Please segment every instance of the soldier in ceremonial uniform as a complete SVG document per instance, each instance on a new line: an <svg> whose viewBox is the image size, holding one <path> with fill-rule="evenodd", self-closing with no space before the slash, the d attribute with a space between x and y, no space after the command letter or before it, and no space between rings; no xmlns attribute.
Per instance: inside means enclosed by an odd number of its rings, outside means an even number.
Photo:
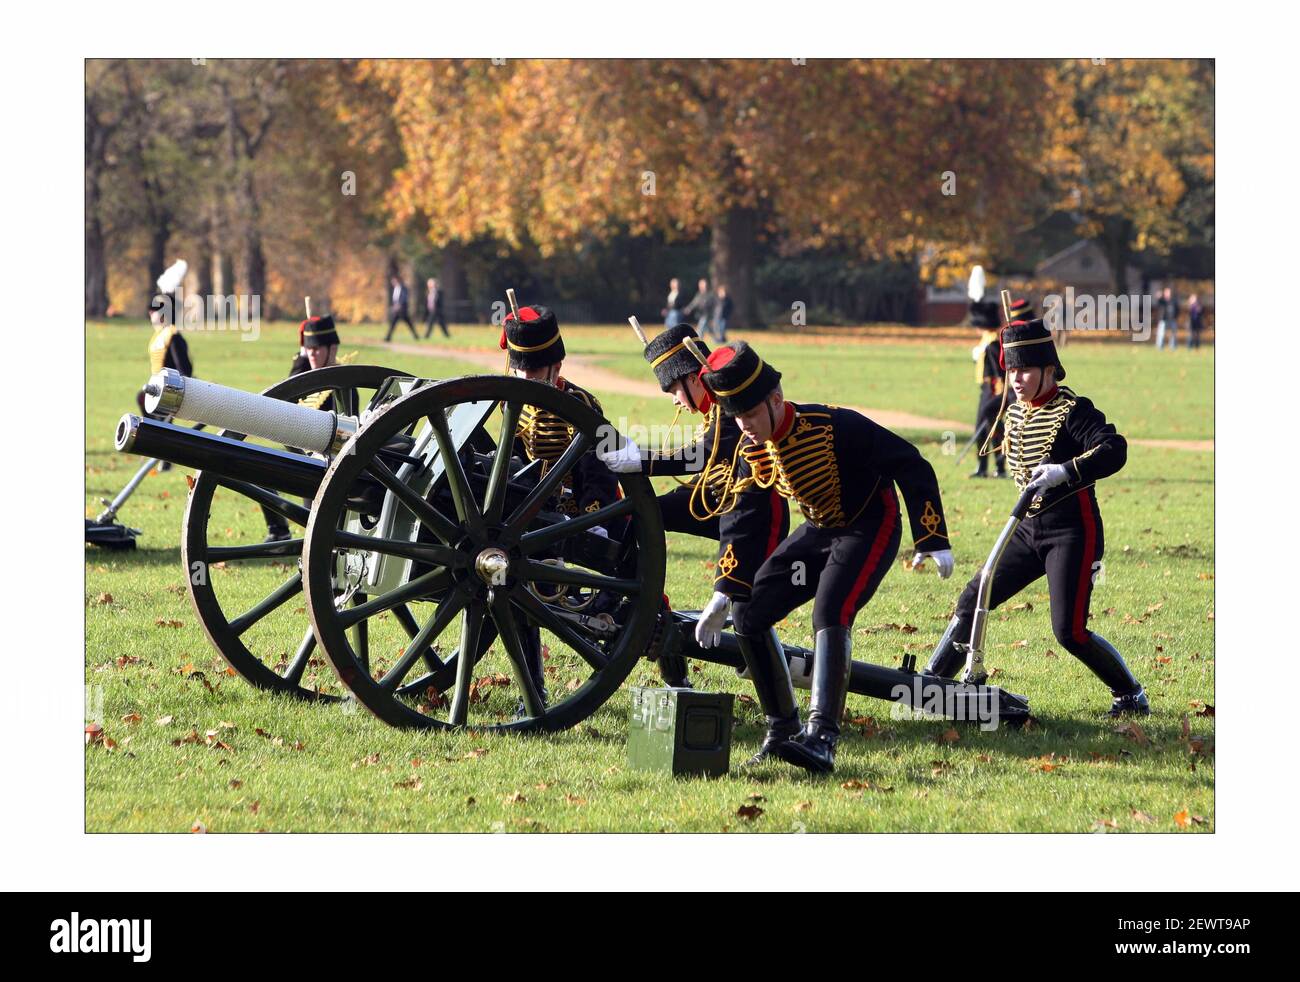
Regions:
<svg viewBox="0 0 1300 982"><path fill-rule="evenodd" d="M153 298L150 307L150 320L154 330L148 347L151 377L168 367L187 377L193 377L193 367L187 343L176 320L179 297L176 290L187 267L182 259L158 279L160 291L171 285L170 291L160 293ZM137 393L137 403L140 413L151 418L162 418L154 414L148 413L145 407L145 393L142 387ZM159 471L170 471L172 466L170 462L160 461ZM168 282L169 274L174 284Z"/></svg>
<svg viewBox="0 0 1300 982"><path fill-rule="evenodd" d="M742 433L734 420L723 413L700 378L703 369L686 344L690 340L702 356L711 357L691 324L679 323L658 333L643 349L663 392L670 394L678 409L705 416L691 444L673 451L644 453L633 441L626 441L622 448L597 454L615 473L641 472L651 476L691 477L689 481L658 497L665 529L719 541L712 596L701 617L712 625L705 647L717 645L729 602L748 600L758 568L789 532L789 507L775 487L763 489L751 483L744 493L737 493L736 468ZM684 658L660 659L660 669L668 685L687 685ZM737 509L738 500L743 494L745 505Z"/></svg>
<svg viewBox="0 0 1300 982"><path fill-rule="evenodd" d="M993 579L990 606L994 609L1046 574L1048 583L1053 631L1058 642L1083 663L1112 691L1112 716L1149 713L1148 698L1119 653L1087 625L1092 587L1104 550L1103 524L1093 488L1096 482L1117 472L1126 463L1127 445L1112 423L1087 399L1058 384L1066 376L1050 334L1041 319L1010 323L1002 332L1003 365L1016 400L1006 410L1004 447L1014 481L1022 492L1031 486L1040 491L1002 556ZM952 677L966 660L958 646L969 639L978 590L978 576L969 583L958 599L956 612L926 668L933 674Z"/></svg>
<svg viewBox="0 0 1300 982"><path fill-rule="evenodd" d="M545 382L572 396L602 416L603 410L594 395L560 375L566 351L556 316L549 308L538 305L520 308L517 320L513 312L507 315L500 340L501 349L508 351L509 367L512 375ZM617 495L617 480L592 452L583 455L565 481L552 510L571 516L586 512L594 512L614 501ZM527 461L542 460L544 470L562 455L575 436L570 425L550 412L531 406L523 406L516 434L516 452Z"/></svg>
<svg viewBox="0 0 1300 982"><path fill-rule="evenodd" d="M1000 412L1002 406L1005 380L1000 364L1001 349L998 334L1001 321L997 303L990 301L972 301L969 308L969 317L972 326L980 329L982 335L972 351L976 367L976 380L979 386L979 396L975 433L981 451L977 453L977 466L970 478L986 478L988 474L988 456L982 451L989 444L995 447L996 478L1006 478L1005 457L1001 451Z"/></svg>
<svg viewBox="0 0 1300 982"><path fill-rule="evenodd" d="M592 394L563 377L561 371L566 352L557 319L553 311L543 305L523 307L506 315L499 346L508 352L509 371L515 376L545 382L572 396L602 416L601 405ZM570 516L597 511L614 502L618 495L617 478L590 450L581 456L546 509ZM526 461L543 461L543 473L562 455L576 435L571 425L548 410L525 405L521 409L512 452ZM523 632L527 658L539 691L544 695L540 637L535 624ZM608 599L598 594L590 610L602 613ZM590 531L607 536L610 531L598 526Z"/></svg>
<svg viewBox="0 0 1300 982"><path fill-rule="evenodd" d="M300 346L291 364L288 378L310 371L336 365L340 341L332 315L309 317L300 323L299 334ZM286 519L278 513L263 506L263 512L267 526L266 542L289 540L291 536ZM332 394L324 393L319 401L308 401L312 407L326 411L333 410Z"/></svg>
<svg viewBox="0 0 1300 982"><path fill-rule="evenodd" d="M916 553L914 565L933 557L941 577L950 576L953 564L937 481L932 467L912 444L857 412L823 405L785 402L778 372L743 341L715 352L702 378L727 415L733 416L747 441L740 448L742 482L773 489L798 505L807 521L777 547L757 571L748 601L733 605L733 623L769 729L753 764L771 754L813 772L831 772L848 687L852 651L851 628L858 611L870 600L895 558L901 539L901 517L895 486L906 501ZM810 599L813 603L814 655L809 719L801 731L787 661L772 626ZM713 629L702 618L697 638Z"/></svg>

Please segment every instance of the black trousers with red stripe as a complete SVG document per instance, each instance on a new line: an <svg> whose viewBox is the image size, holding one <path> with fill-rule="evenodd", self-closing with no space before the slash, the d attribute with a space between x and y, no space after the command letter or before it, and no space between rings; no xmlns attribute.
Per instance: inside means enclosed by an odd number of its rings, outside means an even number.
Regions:
<svg viewBox="0 0 1300 982"><path fill-rule="evenodd" d="M810 599L813 603L813 628L815 632L831 627L847 627L875 593L898 553L901 540L901 515L893 486L883 487L852 525L835 528L818 528L806 522L777 546L757 572L750 601L733 606L733 622L740 635L761 635Z"/></svg>
<svg viewBox="0 0 1300 982"><path fill-rule="evenodd" d="M1073 496L1060 501L1049 510L1020 524L1009 543L994 574L989 609L996 608L1042 577L1047 576L1053 632L1058 643L1075 656L1089 662L1087 622L1094 578L1099 570L1104 550L1104 529L1092 488L1084 488ZM961 622L954 636L965 641L968 637L978 596L978 575L969 582L959 598L956 613Z"/></svg>

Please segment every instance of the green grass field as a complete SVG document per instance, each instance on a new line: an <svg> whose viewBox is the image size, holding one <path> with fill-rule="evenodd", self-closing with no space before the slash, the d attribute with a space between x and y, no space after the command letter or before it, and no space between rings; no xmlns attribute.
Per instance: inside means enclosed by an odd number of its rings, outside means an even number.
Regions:
<svg viewBox="0 0 1300 982"><path fill-rule="evenodd" d="M123 509L121 520L144 531L136 553L86 552L86 700L102 718L107 742L86 749L86 828L91 831L259 831L1208 831L1214 824L1214 665L1213 453L1133 446L1125 469L1099 488L1106 529L1105 575L1094 596L1092 626L1122 650L1151 695L1154 715L1126 734L1099 717L1110 696L1051 636L1045 581L993 616L988 660L1000 685L1029 696L1040 724L1022 732L988 733L964 726L950 743L944 721L891 719L889 703L851 696L850 715L873 718L846 730L834 778L817 781L781 763L718 780L677 780L631 771L626 767L627 693L622 692L578 728L555 735L520 737L394 731L353 705L314 706L261 693L232 675L204 637L185 592L178 545L187 487L181 470L151 476ZM974 416L969 344L851 343L760 334L749 338L783 371L788 398L867 406L961 420ZM923 661L939 636L962 584L977 571L1014 497L1008 483L967 481L971 458L956 468L938 432L910 432L939 474L958 564L951 580L897 566L856 622L856 658L894 665L909 651ZM1213 438L1213 350L1157 354L1146 346L1072 344L1063 354L1072 387L1091 397L1130 438L1200 440ZM87 326L86 515L94 516L139 464L112 450L112 429L148 373L144 325L92 323ZM196 372L204 378L256 391L282 378L294 351L294 324L265 325L255 344L221 332L190 337ZM675 535L669 543L667 591L678 608L702 605L710 593L712 544ZM605 368L642 380L650 377L625 328L565 329L570 353L596 356ZM357 344L382 338L382 326L342 329L358 364L382 364L430 377L474 373L463 362L401 355ZM669 422L669 403L597 390L607 416L648 424ZM301 607L286 606L262 627L258 642L293 650L307 621ZM762 734L756 705L740 702L732 760L749 756ZM695 685L742 694L750 689L728 669L702 664ZM492 328L454 328L453 346L490 346L496 339ZM230 512L231 535L258 535L260 515L247 508ZM780 626L788 641L811 643L806 609ZM658 684L654 666L642 662L628 683ZM256 596L258 572L243 575ZM757 817L737 814L757 803Z"/></svg>

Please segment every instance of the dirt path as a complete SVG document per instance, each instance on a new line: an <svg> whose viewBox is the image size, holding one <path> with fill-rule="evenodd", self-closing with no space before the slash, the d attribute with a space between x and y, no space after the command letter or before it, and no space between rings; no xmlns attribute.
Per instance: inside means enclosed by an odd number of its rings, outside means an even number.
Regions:
<svg viewBox="0 0 1300 982"><path fill-rule="evenodd" d="M573 374L582 386L599 392L603 391L633 396L657 398L663 396L658 385L649 381L633 379L601 367L596 359L585 355L566 355L565 365L579 369ZM402 354L442 358L464 362L494 374L503 371L504 357L500 351L486 348L451 348L434 345L388 342L369 345ZM950 431L963 437L971 423L923 416L899 410L844 406L862 413L886 428L915 430ZM1136 445L1196 452L1214 452L1214 440L1131 439L1130 443Z"/></svg>

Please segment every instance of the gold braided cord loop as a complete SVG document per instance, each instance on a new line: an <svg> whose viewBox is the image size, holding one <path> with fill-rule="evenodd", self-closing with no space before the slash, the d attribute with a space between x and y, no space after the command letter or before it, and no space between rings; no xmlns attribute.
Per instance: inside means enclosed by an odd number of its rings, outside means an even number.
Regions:
<svg viewBox="0 0 1300 982"><path fill-rule="evenodd" d="M799 416L790 433L776 444L769 441L760 447L744 447L742 452L752 471L749 482L763 489L774 487L784 498L797 502L806 519L817 527L842 526L846 521L842 505L842 490L833 445L833 426L829 423L814 425L807 416Z"/></svg>

